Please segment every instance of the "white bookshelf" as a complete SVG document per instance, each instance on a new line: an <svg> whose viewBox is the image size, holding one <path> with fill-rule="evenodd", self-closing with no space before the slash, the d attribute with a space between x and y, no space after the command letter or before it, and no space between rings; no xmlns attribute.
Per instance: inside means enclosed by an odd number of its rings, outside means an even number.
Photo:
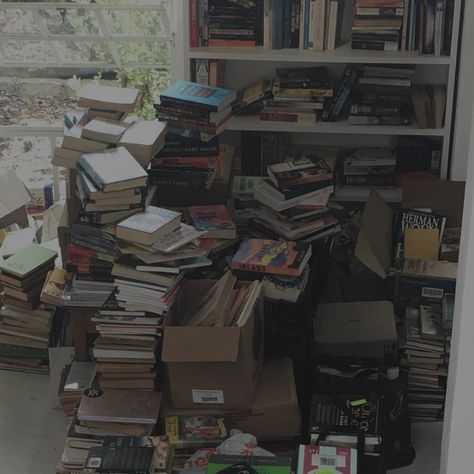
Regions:
<svg viewBox="0 0 474 474"><path fill-rule="evenodd" d="M358 50L352 50L348 42L334 50L328 50L321 53L302 49L290 49L274 50L263 47L249 48L218 47L208 48L189 48L189 7L188 0L179 0L182 6L183 18L183 26L179 40L183 45L183 52L175 52L182 60L182 77L188 79L192 76L191 71L192 61L196 59L218 59L226 61L226 87L236 89L247 85L261 77L273 77L276 67L308 66L312 64L327 65L328 69L340 77L346 64L387 64L416 65L415 82L426 83L445 83L447 87L447 98L445 123L442 129L419 129L416 125L404 126L365 126L349 125L347 120L330 123L324 122L309 124L262 121L257 116L233 117L226 126L227 133L235 133L239 131L265 131L286 132L294 134L300 133L312 138L316 136L333 138L340 135L340 143L350 147L351 141L357 139L358 146L371 146L371 137L377 138L387 137L387 143L395 136L409 136L432 137L442 140L442 157L440 167L440 179L448 179L454 158L451 154L453 132L452 128L455 99L457 70L458 45L461 17L461 0L455 0L454 21L451 54L447 56L421 55L411 52L389 52ZM351 190L341 190L335 195L342 200L364 201L369 191L355 193ZM388 201L399 202L401 194L399 190L389 190L385 193ZM350 17L351 0L346 0L346 16ZM365 137L365 145L361 145L361 137Z"/></svg>

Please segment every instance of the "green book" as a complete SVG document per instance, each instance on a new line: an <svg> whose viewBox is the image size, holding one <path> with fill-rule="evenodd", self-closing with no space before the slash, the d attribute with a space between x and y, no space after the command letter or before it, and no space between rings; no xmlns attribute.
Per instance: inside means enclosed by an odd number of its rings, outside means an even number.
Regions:
<svg viewBox="0 0 474 474"><path fill-rule="evenodd" d="M207 474L215 474L226 469L239 464L245 464L249 465L259 474L292 474L291 465L292 461L290 457L245 456L233 455L226 456L222 455L210 455L207 470Z"/></svg>
<svg viewBox="0 0 474 474"><path fill-rule="evenodd" d="M47 264L52 262L57 258L57 253L47 248L40 245L31 245L5 260L0 262L0 271L21 279L25 278Z"/></svg>
<svg viewBox="0 0 474 474"><path fill-rule="evenodd" d="M0 344L0 358L16 358L20 359L24 358L33 359L41 359L46 361L49 359L48 350L33 348L9 345L10 344Z"/></svg>

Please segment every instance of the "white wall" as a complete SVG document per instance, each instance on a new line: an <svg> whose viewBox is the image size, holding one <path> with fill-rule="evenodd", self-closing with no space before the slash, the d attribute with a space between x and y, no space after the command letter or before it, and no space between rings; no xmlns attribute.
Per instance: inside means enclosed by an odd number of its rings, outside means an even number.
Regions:
<svg viewBox="0 0 474 474"><path fill-rule="evenodd" d="M464 0L464 24L461 50L458 88L458 96L455 120L455 128L452 159L451 174L451 179L456 180L465 180L467 175L467 167L469 152L469 140L471 133L471 124L472 108L474 97L474 65L473 56L474 34L474 0Z"/></svg>

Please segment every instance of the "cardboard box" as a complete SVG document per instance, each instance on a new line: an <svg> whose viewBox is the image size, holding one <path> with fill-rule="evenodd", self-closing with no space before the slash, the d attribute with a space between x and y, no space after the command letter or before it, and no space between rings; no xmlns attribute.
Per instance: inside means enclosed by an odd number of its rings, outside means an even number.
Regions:
<svg viewBox="0 0 474 474"><path fill-rule="evenodd" d="M263 292L257 302L252 313L244 327L217 327L179 326L180 318L198 297L211 288L215 281L209 280L194 281L188 280L183 285L169 317L172 324L165 327L162 353L162 359L166 364L173 406L177 408L191 408L207 406L218 408L247 408L252 402L260 373L263 357L263 329L264 325Z"/></svg>
<svg viewBox="0 0 474 474"><path fill-rule="evenodd" d="M356 359L372 359L384 363L394 363L397 353L398 341L393 304L388 301L377 301L373 302L359 302L322 304L318 306L315 322L315 333L316 351L322 357L335 358L333 357Z"/></svg>
<svg viewBox="0 0 474 474"><path fill-rule="evenodd" d="M392 264L393 211L390 207L380 196L376 191L371 191L363 214L360 232L356 247L355 254L358 259L381 278L385 278L389 275ZM446 227L461 227L462 220L465 186L465 182L443 181L407 180L403 188L402 208L430 208L435 213L440 214L446 217Z"/></svg>
<svg viewBox="0 0 474 474"><path fill-rule="evenodd" d="M23 227L28 227L28 218L26 206L32 201L32 196L26 187L13 170L9 170L0 175L0 228L4 228L13 224L17 224Z"/></svg>
<svg viewBox="0 0 474 474"><path fill-rule="evenodd" d="M263 364L261 375L258 383L254 400L244 411L224 411L208 409L176 409L172 407L169 399L164 399L161 410L161 417L177 415L190 415L200 416L213 415L224 416L229 422L231 427L253 435L260 441L268 441L290 439L300 436L301 432L301 417L297 397L292 363L290 359L278 359L266 360Z"/></svg>

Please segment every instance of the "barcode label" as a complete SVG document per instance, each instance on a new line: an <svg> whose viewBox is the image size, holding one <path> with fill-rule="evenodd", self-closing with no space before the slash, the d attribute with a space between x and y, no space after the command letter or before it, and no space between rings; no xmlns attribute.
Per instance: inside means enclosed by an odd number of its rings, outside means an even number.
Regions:
<svg viewBox="0 0 474 474"><path fill-rule="evenodd" d="M224 394L222 390L200 390L194 389L192 391L193 403L200 404L224 404Z"/></svg>
<svg viewBox="0 0 474 474"><path fill-rule="evenodd" d="M346 468L346 460L344 455L313 454L312 459L312 465L316 467L325 467Z"/></svg>
<svg viewBox="0 0 474 474"><path fill-rule="evenodd" d="M442 289L437 288L423 287L422 290L422 297L431 298L442 299L444 295L444 290Z"/></svg>
<svg viewBox="0 0 474 474"><path fill-rule="evenodd" d="M101 463L101 458L93 457L94 458L90 458L87 464L87 467L92 468L96 468L100 467Z"/></svg>

